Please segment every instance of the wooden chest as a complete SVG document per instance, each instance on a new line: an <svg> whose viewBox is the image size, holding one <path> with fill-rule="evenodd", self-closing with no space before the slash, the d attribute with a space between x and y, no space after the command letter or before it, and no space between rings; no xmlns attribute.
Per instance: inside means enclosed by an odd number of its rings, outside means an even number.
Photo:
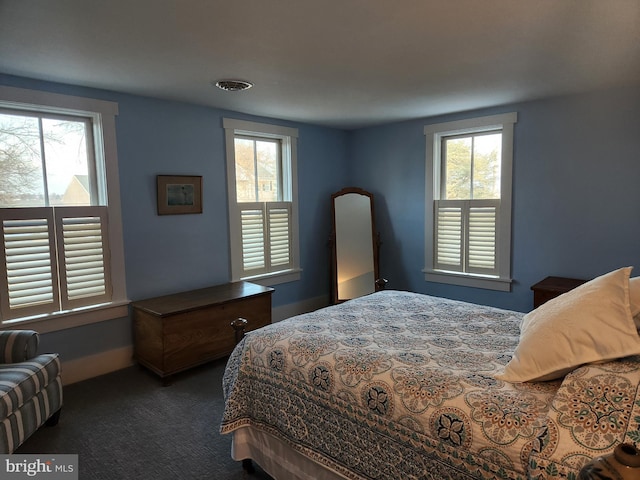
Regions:
<svg viewBox="0 0 640 480"><path fill-rule="evenodd" d="M236 282L212 287L132 302L134 329L134 354L137 361L163 378L203 363L229 355L235 346L235 332L231 325L232 321L240 317L248 321L246 331L254 330L271 323L271 295L274 289L246 282Z"/></svg>

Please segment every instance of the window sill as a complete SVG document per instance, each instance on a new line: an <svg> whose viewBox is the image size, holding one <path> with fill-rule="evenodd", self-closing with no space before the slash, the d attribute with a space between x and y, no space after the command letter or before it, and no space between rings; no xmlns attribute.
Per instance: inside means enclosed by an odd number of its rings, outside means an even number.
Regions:
<svg viewBox="0 0 640 480"><path fill-rule="evenodd" d="M271 286L300 280L302 269L293 269L284 271L276 272L248 277L241 278L240 280L255 283L264 286Z"/></svg>
<svg viewBox="0 0 640 480"><path fill-rule="evenodd" d="M0 329L33 329L42 334L81 326L129 316L128 307L130 302L127 300L94 306L85 307L67 311L9 320L2 322Z"/></svg>
<svg viewBox="0 0 640 480"><path fill-rule="evenodd" d="M511 288L512 279L508 278L488 277L484 276L432 270L422 270L425 274L425 281L448 284L462 286L509 292Z"/></svg>

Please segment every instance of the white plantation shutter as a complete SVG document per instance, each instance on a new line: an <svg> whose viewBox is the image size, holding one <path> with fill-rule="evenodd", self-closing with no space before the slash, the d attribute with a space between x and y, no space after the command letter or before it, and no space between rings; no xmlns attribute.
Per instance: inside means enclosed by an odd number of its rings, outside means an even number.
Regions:
<svg viewBox="0 0 640 480"><path fill-rule="evenodd" d="M491 275L497 274L497 262L496 258L497 244L497 239L499 200L434 200L435 215L434 248L435 268L443 270Z"/></svg>
<svg viewBox="0 0 640 480"><path fill-rule="evenodd" d="M65 266L60 270L61 280L61 300L63 309L69 309L110 300L111 292L110 275L108 269L109 263L107 257L109 251L107 243L108 234L107 215L107 207L58 207L53 210L56 218L56 230L58 234L58 257Z"/></svg>
<svg viewBox="0 0 640 480"><path fill-rule="evenodd" d="M497 214L499 204L499 200L475 200L469 201L468 214L468 225L467 270L472 273L492 275L497 274L496 248Z"/></svg>
<svg viewBox="0 0 640 480"><path fill-rule="evenodd" d="M265 256L265 221L264 208L262 203L244 203L239 205L240 211L242 244L243 272L249 275L262 273L265 269L266 265Z"/></svg>
<svg viewBox="0 0 640 480"><path fill-rule="evenodd" d="M291 252L291 216L292 206L290 202L270 202L266 204L268 210L269 228L269 240L270 262L271 267L281 269L292 267Z"/></svg>
<svg viewBox="0 0 640 480"><path fill-rule="evenodd" d="M291 202L262 202L250 203L239 203L241 223L243 263L243 273L248 276L290 268L292 264L291 255Z"/></svg>
<svg viewBox="0 0 640 480"><path fill-rule="evenodd" d="M0 255L4 267L0 279L2 295L0 311L3 319L11 319L59 310L58 278L57 277L53 212L51 208L10 208L0 210L0 215L2 230L2 247Z"/></svg>
<svg viewBox="0 0 640 480"><path fill-rule="evenodd" d="M110 301L112 292L111 279L108 267L107 220L107 207L44 207L34 208L0 209L0 217L2 228L2 248L0 258L5 266L4 273L0 279L0 287L2 291L1 312L4 320L58 311Z"/></svg>
<svg viewBox="0 0 640 480"><path fill-rule="evenodd" d="M435 262L436 268L454 271L462 271L463 267L463 207L457 201L435 201L435 219L436 217L435 234L436 239L435 246Z"/></svg>

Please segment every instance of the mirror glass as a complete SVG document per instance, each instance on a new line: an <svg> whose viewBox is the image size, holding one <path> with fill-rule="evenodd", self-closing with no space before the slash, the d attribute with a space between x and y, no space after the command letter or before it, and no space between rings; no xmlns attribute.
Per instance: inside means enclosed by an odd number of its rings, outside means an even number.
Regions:
<svg viewBox="0 0 640 480"><path fill-rule="evenodd" d="M378 276L377 253L377 239L374 225L373 204L373 195L359 188L346 188L332 195L333 225L334 229L333 242L334 273L333 277L334 303L362 296L376 291L376 280Z"/></svg>

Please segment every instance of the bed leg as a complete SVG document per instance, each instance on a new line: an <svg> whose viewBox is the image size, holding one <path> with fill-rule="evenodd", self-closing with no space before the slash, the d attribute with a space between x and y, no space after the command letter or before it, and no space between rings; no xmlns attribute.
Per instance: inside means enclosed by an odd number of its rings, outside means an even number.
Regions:
<svg viewBox="0 0 640 480"><path fill-rule="evenodd" d="M255 469L254 467L251 459L245 459L243 460L242 461L242 467L247 473L251 474L255 473Z"/></svg>

